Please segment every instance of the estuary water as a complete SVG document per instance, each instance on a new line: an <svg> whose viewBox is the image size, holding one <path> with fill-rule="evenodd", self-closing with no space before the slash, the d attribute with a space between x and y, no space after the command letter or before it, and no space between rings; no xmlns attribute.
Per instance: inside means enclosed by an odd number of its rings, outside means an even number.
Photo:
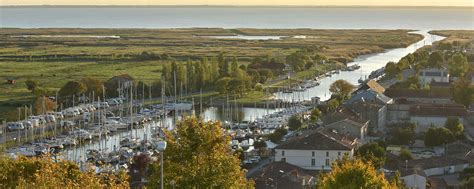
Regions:
<svg viewBox="0 0 474 189"><path fill-rule="evenodd" d="M35 28L179 28L202 27L237 28L308 28L331 29L412 29L423 30L446 29L474 29L474 15L472 7L464 8L425 8L403 7L229 7L190 6L178 7L162 7L158 6L150 7L58 7L45 6L41 7L0 7L0 27Z"/></svg>

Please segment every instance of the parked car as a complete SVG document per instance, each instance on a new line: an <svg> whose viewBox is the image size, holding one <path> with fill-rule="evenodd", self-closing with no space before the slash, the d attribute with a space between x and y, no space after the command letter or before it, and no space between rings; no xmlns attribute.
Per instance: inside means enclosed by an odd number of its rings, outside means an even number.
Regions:
<svg viewBox="0 0 474 189"><path fill-rule="evenodd" d="M7 130L10 131L16 131L25 129L24 125L20 122L11 122L7 123Z"/></svg>
<svg viewBox="0 0 474 189"><path fill-rule="evenodd" d="M42 125L46 124L47 123L45 119L43 118L45 117L39 116L30 116L29 119L34 119L38 120L39 124Z"/></svg>
<svg viewBox="0 0 474 189"><path fill-rule="evenodd" d="M75 126L75 123L71 121L61 121L60 123L61 127L71 127Z"/></svg>
<svg viewBox="0 0 474 189"><path fill-rule="evenodd" d="M25 120L27 121L23 121L20 123L22 123L25 129L32 129L34 127L31 121Z"/></svg>
<svg viewBox="0 0 474 189"><path fill-rule="evenodd" d="M40 125L40 123L38 119L30 119L26 120L29 121L32 125L32 127L39 127Z"/></svg>
<svg viewBox="0 0 474 189"><path fill-rule="evenodd" d="M119 101L118 101L115 99L108 99L107 101L108 105L113 106L115 106L120 105Z"/></svg>
<svg viewBox="0 0 474 189"><path fill-rule="evenodd" d="M54 115L46 115L45 118L47 122L51 123L55 123L56 121L56 119Z"/></svg>
<svg viewBox="0 0 474 189"><path fill-rule="evenodd" d="M63 110L63 115L66 117L74 117L78 115L73 109L65 109L67 110Z"/></svg>
<svg viewBox="0 0 474 189"><path fill-rule="evenodd" d="M53 116L54 115L57 119L64 119L64 116L62 112L54 112Z"/></svg>

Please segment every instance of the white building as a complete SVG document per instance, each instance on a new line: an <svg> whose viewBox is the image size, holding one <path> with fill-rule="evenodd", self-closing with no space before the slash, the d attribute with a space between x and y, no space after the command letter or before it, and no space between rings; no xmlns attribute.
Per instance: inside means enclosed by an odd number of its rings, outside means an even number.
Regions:
<svg viewBox="0 0 474 189"><path fill-rule="evenodd" d="M467 110L461 105L451 104L444 104L440 105L432 104L418 104L420 105L415 105L411 107L409 111L410 113L410 122L417 125L416 132L418 133L427 131L431 126L438 127L444 127L446 120L450 117L455 117L459 118L460 122L463 123L464 121L463 117L467 115Z"/></svg>
<svg viewBox="0 0 474 189"><path fill-rule="evenodd" d="M440 68L429 68L420 70L420 74L419 76L421 84L424 85L431 83L433 81L447 83L449 82L449 77L448 69L444 67Z"/></svg>
<svg viewBox="0 0 474 189"><path fill-rule="evenodd" d="M281 161L296 165L304 169L313 170L330 170L332 162L347 155L352 158L354 154L354 149L356 145L356 139L349 139L349 137L329 132L319 130L317 131L312 131L311 133L303 134L292 139L291 139L275 148L275 161Z"/></svg>
<svg viewBox="0 0 474 189"><path fill-rule="evenodd" d="M408 189L426 189L427 180L426 176L423 171L417 170L411 170L409 171L401 171L401 180L403 180L405 185Z"/></svg>

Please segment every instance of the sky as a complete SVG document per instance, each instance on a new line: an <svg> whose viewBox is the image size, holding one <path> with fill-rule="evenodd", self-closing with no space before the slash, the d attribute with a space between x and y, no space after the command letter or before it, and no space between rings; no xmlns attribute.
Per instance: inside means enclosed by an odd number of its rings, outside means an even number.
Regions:
<svg viewBox="0 0 474 189"><path fill-rule="evenodd" d="M339 6L353 6L351 5L360 6L470 6L474 6L474 0L0 0L0 5L6 6L9 5L284 5L301 6L305 5L320 6L326 6L330 5Z"/></svg>

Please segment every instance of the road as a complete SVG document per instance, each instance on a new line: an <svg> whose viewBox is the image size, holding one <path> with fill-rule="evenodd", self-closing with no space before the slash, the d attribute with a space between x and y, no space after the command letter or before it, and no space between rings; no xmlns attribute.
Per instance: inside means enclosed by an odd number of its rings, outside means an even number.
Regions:
<svg viewBox="0 0 474 189"><path fill-rule="evenodd" d="M272 156L268 158L261 161L254 167L249 170L248 171L246 175L246 177L248 177L255 173L256 172L260 170L262 170L263 167L268 164L274 161L274 157Z"/></svg>

